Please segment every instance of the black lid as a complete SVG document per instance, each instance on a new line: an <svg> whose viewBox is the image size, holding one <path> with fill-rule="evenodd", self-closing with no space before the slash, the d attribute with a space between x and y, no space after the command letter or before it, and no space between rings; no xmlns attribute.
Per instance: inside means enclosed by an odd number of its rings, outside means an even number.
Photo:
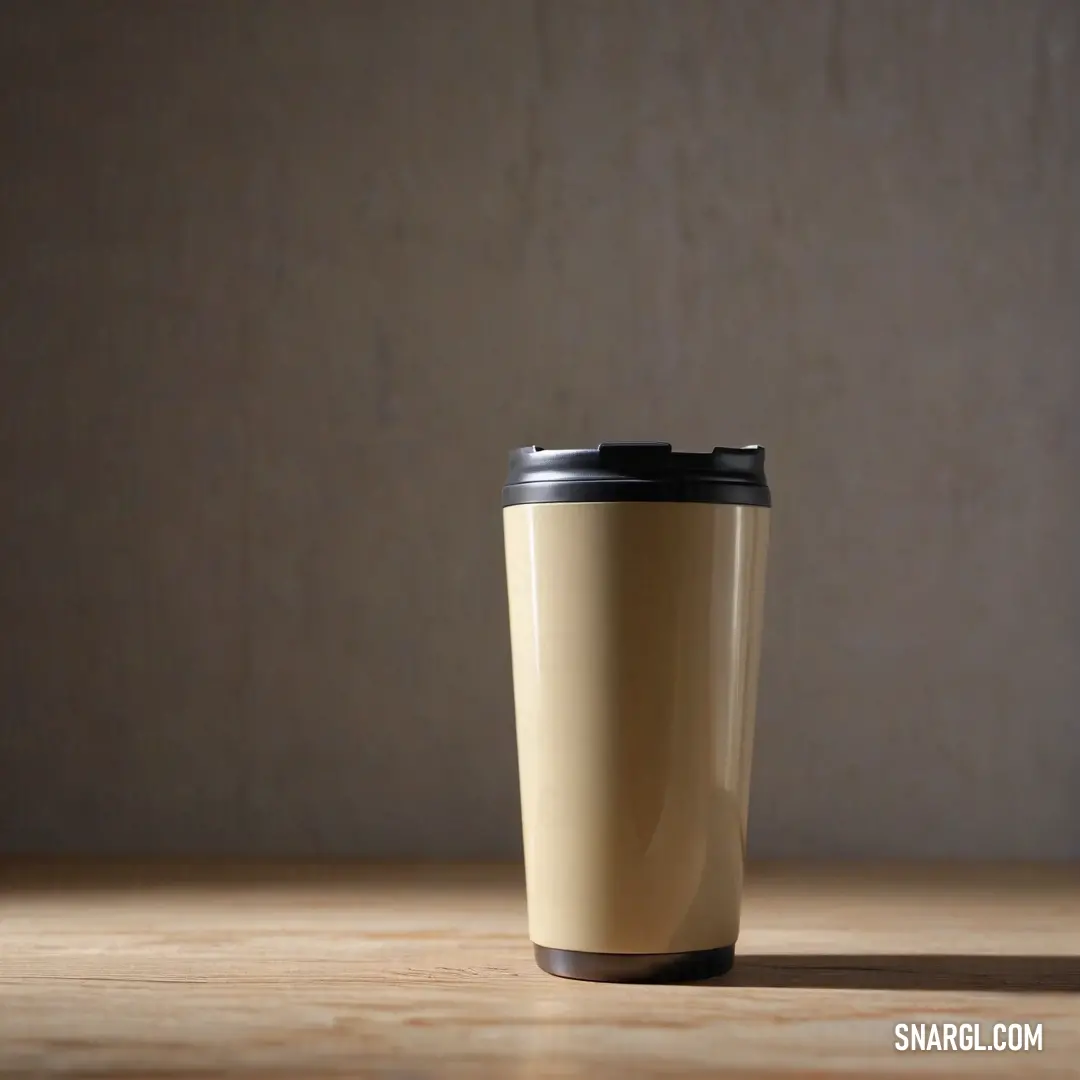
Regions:
<svg viewBox="0 0 1080 1080"><path fill-rule="evenodd" d="M519 448L510 453L509 475L502 494L504 507L526 503L633 501L678 502L772 506L764 469L765 451L759 445L740 448L717 447L706 453L673 452L669 443L602 443L595 449L547 450L537 446Z"/></svg>

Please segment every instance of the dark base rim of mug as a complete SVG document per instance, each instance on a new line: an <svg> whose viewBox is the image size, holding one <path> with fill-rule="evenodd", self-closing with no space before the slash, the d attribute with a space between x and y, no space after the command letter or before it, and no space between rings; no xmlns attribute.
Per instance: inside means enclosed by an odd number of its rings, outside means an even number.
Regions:
<svg viewBox="0 0 1080 1080"><path fill-rule="evenodd" d="M700 981L725 975L731 970L734 960L735 946L686 952L653 954L619 954L586 952L549 948L534 943L534 954L537 965L548 974L569 979L598 982L644 983L683 983Z"/></svg>

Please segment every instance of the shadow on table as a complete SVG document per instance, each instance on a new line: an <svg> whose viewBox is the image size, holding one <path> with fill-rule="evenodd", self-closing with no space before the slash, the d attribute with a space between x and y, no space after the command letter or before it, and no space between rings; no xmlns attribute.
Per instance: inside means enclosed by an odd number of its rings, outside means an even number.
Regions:
<svg viewBox="0 0 1080 1080"><path fill-rule="evenodd" d="M1029 993L1080 993L1080 956L887 955L780 955L749 954L737 955L734 967L727 976L709 981L709 985L728 987L798 988Z"/></svg>

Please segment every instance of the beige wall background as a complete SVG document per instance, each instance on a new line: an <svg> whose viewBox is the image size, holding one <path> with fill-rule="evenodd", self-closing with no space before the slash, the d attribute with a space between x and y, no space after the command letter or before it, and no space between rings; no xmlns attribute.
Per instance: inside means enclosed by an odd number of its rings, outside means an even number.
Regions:
<svg viewBox="0 0 1080 1080"><path fill-rule="evenodd" d="M308 0L7 3L0 8L0 842L2 850L510 855L520 847L499 501L507 448L645 437L698 448L757 440L767 445L777 502L750 836L756 855L1080 856L1080 4L1063 2L770 0Z"/></svg>

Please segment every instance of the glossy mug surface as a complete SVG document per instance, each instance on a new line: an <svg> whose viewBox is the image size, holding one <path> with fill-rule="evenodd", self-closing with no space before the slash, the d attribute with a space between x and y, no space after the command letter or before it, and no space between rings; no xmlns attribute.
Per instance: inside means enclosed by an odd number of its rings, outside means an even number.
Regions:
<svg viewBox="0 0 1080 1080"><path fill-rule="evenodd" d="M730 967L739 927L769 527L769 506L638 498L630 500L518 502L503 509L529 928L539 965L555 974L594 979L668 981L717 975Z"/></svg>

